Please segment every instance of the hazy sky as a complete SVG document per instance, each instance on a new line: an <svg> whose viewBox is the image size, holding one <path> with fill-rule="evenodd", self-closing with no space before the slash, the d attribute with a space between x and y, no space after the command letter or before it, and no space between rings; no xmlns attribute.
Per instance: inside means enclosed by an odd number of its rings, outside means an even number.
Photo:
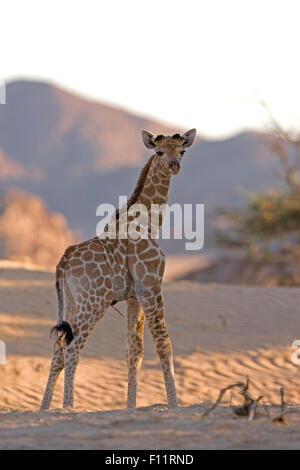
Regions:
<svg viewBox="0 0 300 470"><path fill-rule="evenodd" d="M263 98L268 103L277 117L286 125L300 126L300 68L299 64L300 28L300 0L119 0L42 0L10 0L0 3L1 28L0 33L1 48L0 79L7 81L19 78L47 80L93 99L98 99L187 128L196 127L200 133L213 137L221 137L246 128L257 128L267 122L267 116L258 101Z"/></svg>

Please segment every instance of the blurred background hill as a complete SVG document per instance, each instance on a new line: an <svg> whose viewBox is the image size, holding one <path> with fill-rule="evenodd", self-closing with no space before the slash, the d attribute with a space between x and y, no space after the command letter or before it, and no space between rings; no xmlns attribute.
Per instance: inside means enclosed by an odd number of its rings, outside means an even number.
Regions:
<svg viewBox="0 0 300 470"><path fill-rule="evenodd" d="M63 215L59 213L49 213L43 201L40 197L31 194L19 189L11 189L4 194L0 202L0 236L2 257L13 258L20 260L29 261L47 267L52 268L59 259L67 246L74 242L73 236Z"/></svg>

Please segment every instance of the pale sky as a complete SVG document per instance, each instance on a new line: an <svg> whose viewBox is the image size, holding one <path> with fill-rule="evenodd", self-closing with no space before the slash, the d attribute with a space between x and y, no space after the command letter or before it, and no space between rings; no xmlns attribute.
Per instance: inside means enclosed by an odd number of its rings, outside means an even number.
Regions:
<svg viewBox="0 0 300 470"><path fill-rule="evenodd" d="M201 134L214 138L222 137L250 128L261 128L267 121L267 115L258 101L264 99L284 126L300 126L300 68L299 64L300 28L300 0L100 0L8 0L0 3L1 26L0 31L1 54L0 59L0 80L9 81L22 78L49 81L86 97L102 101L185 128L196 127Z"/></svg>

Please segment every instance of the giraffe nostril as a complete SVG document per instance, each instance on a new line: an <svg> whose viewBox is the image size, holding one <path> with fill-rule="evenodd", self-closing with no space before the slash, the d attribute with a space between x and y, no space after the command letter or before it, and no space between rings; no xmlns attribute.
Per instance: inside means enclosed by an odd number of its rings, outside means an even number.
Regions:
<svg viewBox="0 0 300 470"><path fill-rule="evenodd" d="M179 167L180 166L178 161L177 160L173 160L169 163L169 167L171 168L175 167Z"/></svg>
<svg viewBox="0 0 300 470"><path fill-rule="evenodd" d="M169 164L169 167L172 168L173 168L174 164L174 163L172 160Z"/></svg>

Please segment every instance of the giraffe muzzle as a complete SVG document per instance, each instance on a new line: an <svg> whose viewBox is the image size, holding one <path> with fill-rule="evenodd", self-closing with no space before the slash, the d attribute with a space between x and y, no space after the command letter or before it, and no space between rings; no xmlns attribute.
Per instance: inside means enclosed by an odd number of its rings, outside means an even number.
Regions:
<svg viewBox="0 0 300 470"><path fill-rule="evenodd" d="M173 160L169 162L169 167L175 175L176 174L178 173L180 169L180 165L178 161L177 160Z"/></svg>

